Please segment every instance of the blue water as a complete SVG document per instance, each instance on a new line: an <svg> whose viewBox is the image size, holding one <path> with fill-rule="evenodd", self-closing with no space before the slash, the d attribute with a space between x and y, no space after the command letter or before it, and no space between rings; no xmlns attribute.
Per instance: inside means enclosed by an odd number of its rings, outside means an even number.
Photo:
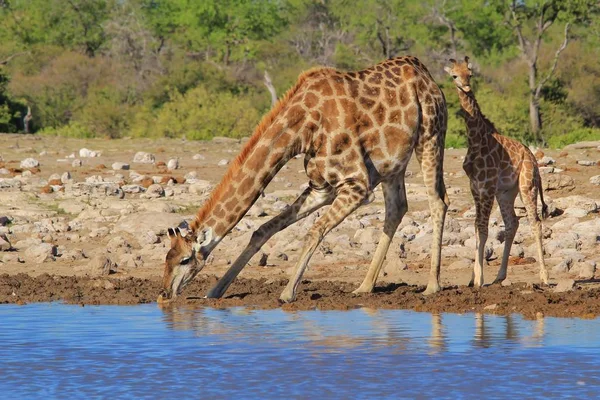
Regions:
<svg viewBox="0 0 600 400"><path fill-rule="evenodd" d="M530 321L516 315L510 316L441 314L437 315L399 310L376 310L285 312L281 310L262 311L243 309L182 308L162 310L155 305L121 306L75 306L59 304L34 304L24 306L0 305L0 392L3 398L209 398L368 398L481 398L596 398L600 396L600 320L546 318Z"/></svg>

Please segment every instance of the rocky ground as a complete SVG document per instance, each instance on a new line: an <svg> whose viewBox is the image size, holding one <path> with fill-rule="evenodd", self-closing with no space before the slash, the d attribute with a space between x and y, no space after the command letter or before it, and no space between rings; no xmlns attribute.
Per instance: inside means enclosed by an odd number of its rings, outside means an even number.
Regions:
<svg viewBox="0 0 600 400"><path fill-rule="evenodd" d="M166 229L192 217L244 144L220 137L210 143L175 140L80 140L20 135L3 135L0 155L0 302L20 302L61 300L89 304L129 304L156 300L164 258L169 246ZM380 235L384 212L381 191L377 188L374 202L361 208L327 236L312 259L296 303L288 308L340 308L364 305L428 310L545 313L552 315L600 315L597 298L596 264L600 262L600 143L583 143L558 151L537 152L551 215L544 223L544 243L551 280L550 287L538 288L538 266L527 218L521 218L505 283L478 291L463 286L469 281L475 252L474 207L462 167L463 149L447 149L445 160L445 179L451 203L445 227L441 275L444 292L425 298L419 293L427 281L432 230L425 191L418 165L413 158L406 174L409 211L399 227L374 294L359 296L348 294L362 281ZM246 245L253 230L278 213L300 193L306 183L301 157L288 163L241 222L216 249L196 282L182 293L190 301L218 305L277 306L277 298L302 246L302 239L318 213L276 235L250 263L222 301L199 299ZM503 246L503 224L497 208L492 215L487 250L486 283L495 279ZM517 200L517 215L526 215L521 203Z"/></svg>

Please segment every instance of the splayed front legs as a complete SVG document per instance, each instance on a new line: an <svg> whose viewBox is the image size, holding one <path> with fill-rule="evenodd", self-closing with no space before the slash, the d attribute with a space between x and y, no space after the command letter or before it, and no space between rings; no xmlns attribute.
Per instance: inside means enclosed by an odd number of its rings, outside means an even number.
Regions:
<svg viewBox="0 0 600 400"><path fill-rule="evenodd" d="M330 203L333 199L333 190L329 187L320 190L309 187L301 194L293 204L288 207L275 217L261 226L258 230L254 232L248 245L225 274L214 287L210 289L207 295L208 298L220 298L225 292L229 286L249 261L273 235L325 205Z"/></svg>
<svg viewBox="0 0 600 400"><path fill-rule="evenodd" d="M351 213L359 207L367 197L367 186L364 182L351 181L338 188L338 195L328 210L313 226L308 233L305 243L294 271L286 287L280 296L280 300L284 302L290 302L295 300L297 287L311 257L324 236L341 222Z"/></svg>

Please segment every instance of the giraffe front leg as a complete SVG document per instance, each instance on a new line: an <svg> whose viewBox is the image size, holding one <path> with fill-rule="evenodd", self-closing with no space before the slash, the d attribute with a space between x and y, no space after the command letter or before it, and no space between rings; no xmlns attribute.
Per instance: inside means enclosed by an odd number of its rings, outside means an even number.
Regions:
<svg viewBox="0 0 600 400"><path fill-rule="evenodd" d="M352 181L339 188L337 196L328 210L313 226L307 234L307 238L294 271L286 287L280 297L280 301L288 303L294 301L296 296L296 290L309 261L320 242L327 233L341 222L351 213L359 207L367 197L367 185L362 182Z"/></svg>
<svg viewBox="0 0 600 400"><path fill-rule="evenodd" d="M296 199L294 203L285 209L278 215L261 226L253 233L249 243L225 274L207 294L207 298L220 298L248 262L273 235L282 230L332 201L333 197L333 191L331 187L319 190L312 187L309 187Z"/></svg>
<svg viewBox="0 0 600 400"><path fill-rule="evenodd" d="M385 201L385 207L386 213L383 231L381 236L371 264L362 284L353 293L357 294L362 293L370 293L373 289L380 272L384 260L397 228L408 208L404 183L404 170L395 181L382 183L383 192Z"/></svg>
<svg viewBox="0 0 600 400"><path fill-rule="evenodd" d="M493 283L495 284L503 282L507 276L507 266L513 241L519 226L519 221L514 210L514 203L518 190L510 190L497 194L497 199L505 226L505 240L501 266L497 276Z"/></svg>
<svg viewBox="0 0 600 400"><path fill-rule="evenodd" d="M473 190L473 195L476 206L476 220L475 224L476 230L476 254L474 268L472 278L468 286L482 287L484 283L483 270L485 247L488 236L488 229L489 219L493 203L494 195L487 193L480 193L476 190Z"/></svg>

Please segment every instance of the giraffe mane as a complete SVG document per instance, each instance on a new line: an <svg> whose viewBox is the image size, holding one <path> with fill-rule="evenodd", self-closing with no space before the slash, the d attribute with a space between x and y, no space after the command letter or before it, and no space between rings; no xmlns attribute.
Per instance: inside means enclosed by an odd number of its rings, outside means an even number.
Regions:
<svg viewBox="0 0 600 400"><path fill-rule="evenodd" d="M310 77L320 72L328 71L334 69L325 67L318 67L307 70L301 73L295 85L286 92L260 121L249 140L232 163L218 185L212 192L209 198L201 207L198 211L194 220L190 225L191 232L196 232L197 230L206 219L220 198L230 182L233 176L237 174L245 161L251 153L267 128L272 124L275 119L304 82Z"/></svg>

